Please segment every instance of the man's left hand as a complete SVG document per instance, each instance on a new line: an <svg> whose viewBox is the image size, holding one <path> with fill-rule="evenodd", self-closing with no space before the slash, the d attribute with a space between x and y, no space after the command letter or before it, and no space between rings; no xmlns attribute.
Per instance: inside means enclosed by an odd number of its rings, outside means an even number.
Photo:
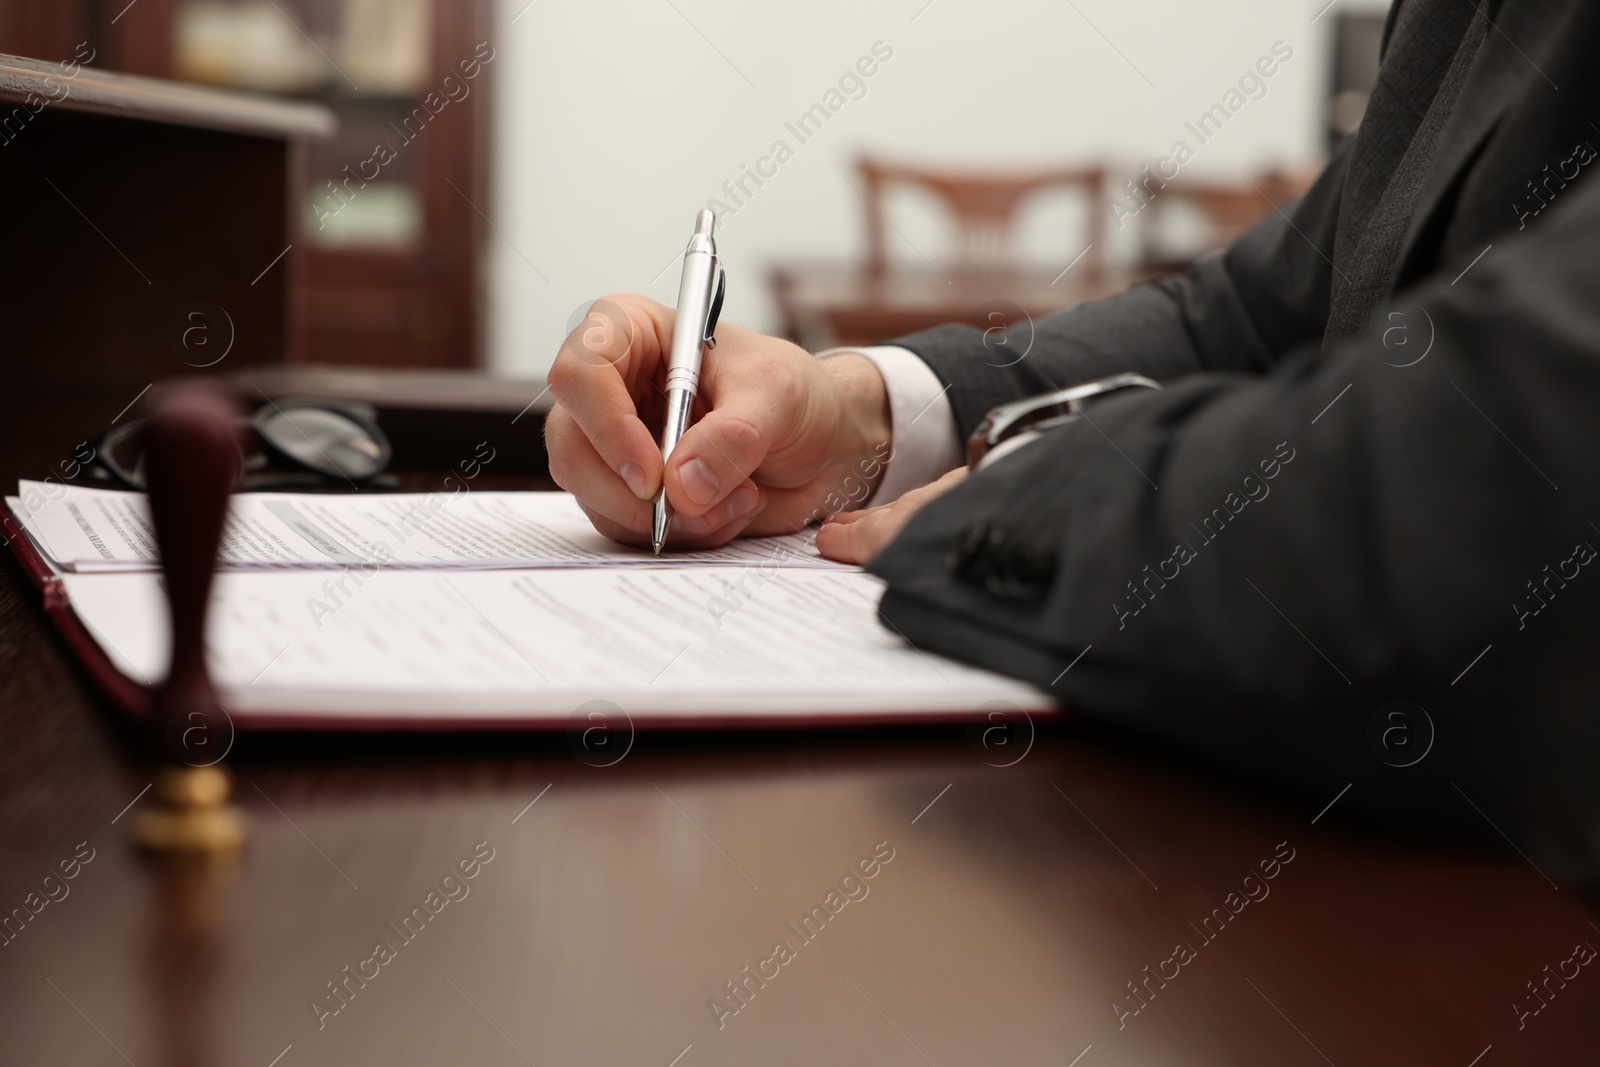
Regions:
<svg viewBox="0 0 1600 1067"><path fill-rule="evenodd" d="M967 468L955 468L936 481L911 491L889 504L830 515L818 531L816 541L819 552L827 558L846 563L864 565L893 540L917 511L962 482L968 473Z"/></svg>

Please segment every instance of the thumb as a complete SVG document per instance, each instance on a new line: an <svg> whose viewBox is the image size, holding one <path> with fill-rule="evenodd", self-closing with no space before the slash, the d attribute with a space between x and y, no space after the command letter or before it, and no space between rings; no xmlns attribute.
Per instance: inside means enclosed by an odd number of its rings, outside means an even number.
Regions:
<svg viewBox="0 0 1600 1067"><path fill-rule="evenodd" d="M775 429L774 420L760 411L733 401L710 411L684 435L675 449L665 474L665 484L669 501L676 512L691 516L703 514L721 502L760 466L771 447Z"/></svg>

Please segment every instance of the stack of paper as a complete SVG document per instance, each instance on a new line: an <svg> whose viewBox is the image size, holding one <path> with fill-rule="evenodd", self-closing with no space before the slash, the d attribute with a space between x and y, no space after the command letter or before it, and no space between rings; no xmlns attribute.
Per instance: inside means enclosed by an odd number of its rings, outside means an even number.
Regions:
<svg viewBox="0 0 1600 1067"><path fill-rule="evenodd" d="M385 495L243 494L233 500L213 601L208 654L225 705L238 723L429 721L562 722L599 702L636 720L835 720L977 716L997 701L1032 711L1052 708L1051 698L1017 682L915 650L877 621L878 580L818 557L809 531L661 558L602 539L567 493L474 493ZM75 613L119 671L138 681L155 682L165 673L169 641L154 535L141 494L23 482L9 506L60 582Z"/></svg>
<svg viewBox="0 0 1600 1067"><path fill-rule="evenodd" d="M597 533L572 496L561 492L477 492L400 494L242 494L234 496L220 552L220 569L345 568L365 564L400 569L447 569L659 565L661 561L648 550L620 546ZM144 494L25 481L8 504L46 557L61 570L83 573L159 568L154 530ZM677 563L746 565L774 560L785 565L837 566L819 557L809 532L733 543L721 549L675 553Z"/></svg>

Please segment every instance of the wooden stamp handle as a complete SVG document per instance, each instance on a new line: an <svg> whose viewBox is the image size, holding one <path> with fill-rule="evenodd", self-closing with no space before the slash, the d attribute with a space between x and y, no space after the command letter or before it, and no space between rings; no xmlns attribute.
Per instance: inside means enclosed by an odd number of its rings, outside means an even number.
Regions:
<svg viewBox="0 0 1600 1067"><path fill-rule="evenodd" d="M164 570L172 637L170 672L155 694L152 734L162 758L202 767L219 760L232 740L232 728L220 708L207 666L205 638L209 596L231 495L239 477L238 412L229 395L210 383L195 381L166 387L154 403L154 411L144 431L144 459L149 502Z"/></svg>

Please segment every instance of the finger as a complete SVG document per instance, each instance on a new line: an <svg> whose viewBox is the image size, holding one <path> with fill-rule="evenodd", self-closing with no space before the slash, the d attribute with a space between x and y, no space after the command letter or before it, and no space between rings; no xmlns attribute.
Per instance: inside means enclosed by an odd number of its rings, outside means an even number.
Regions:
<svg viewBox="0 0 1600 1067"><path fill-rule="evenodd" d="M752 512L739 518L730 521L702 535L685 540L673 540L669 542L670 549L683 551L721 547L736 538L747 529L751 519L759 512Z"/></svg>
<svg viewBox="0 0 1600 1067"><path fill-rule="evenodd" d="M871 516L878 512L881 508L876 507L847 512L842 511L830 513L824 520L824 524L837 524L846 525L860 521L862 518ZM884 505L883 508L891 505Z"/></svg>
<svg viewBox="0 0 1600 1067"><path fill-rule="evenodd" d="M548 375L549 389L558 406L567 410L609 469L623 481L638 500L653 498L660 484L660 451L648 428L642 423L630 388L652 373L661 356L661 330L671 331L672 310L641 297L619 297L596 301L581 324L564 342Z"/></svg>
<svg viewBox="0 0 1600 1067"><path fill-rule="evenodd" d="M674 550L688 550L721 546L744 532L764 502L764 496L753 485L749 488L756 498L756 505L748 511L739 511L748 506L741 491L731 494L729 502L714 513L674 522L668 528L668 547ZM599 533L613 540L642 547L651 544L650 532L630 529L580 504Z"/></svg>
<svg viewBox="0 0 1600 1067"><path fill-rule="evenodd" d="M585 513L598 533L611 540L634 546L646 546L650 544L650 534L623 526L584 506L580 503L580 507Z"/></svg>
<svg viewBox="0 0 1600 1067"><path fill-rule="evenodd" d="M717 409L708 413L686 433L674 450L665 476L668 498L678 512L688 515L701 513L713 507L758 467L768 448L759 425L742 412Z"/></svg>
<svg viewBox="0 0 1600 1067"><path fill-rule="evenodd" d="M714 506L761 465L771 450L782 443L801 406L800 383L793 375L781 369L734 362L731 372L716 362L720 350L708 361L706 401L711 409L684 436L674 451L664 476L668 495L675 508L686 514L697 514ZM728 349L735 348L741 334L730 329Z"/></svg>
<svg viewBox="0 0 1600 1067"><path fill-rule="evenodd" d="M697 542L733 523L740 523L741 531L766 503L765 493L753 483L747 482L735 489L722 504L699 516L682 516L669 512L667 542L676 547L687 542ZM636 514L630 511L621 514L606 511L601 503L590 499L579 499L579 505L599 531L612 539L644 544L652 542L653 505L638 502L643 510Z"/></svg>
<svg viewBox="0 0 1600 1067"><path fill-rule="evenodd" d="M757 516L766 503L766 494L751 481L746 480L716 506L698 516L683 515L674 511L669 514L668 542L676 546L681 542L699 540L710 536L721 528L734 522L741 522L741 530Z"/></svg>
<svg viewBox="0 0 1600 1067"><path fill-rule="evenodd" d="M843 562L865 565L899 535L914 515L927 504L961 483L968 476L966 468L955 468L932 483L919 487L889 504L834 516L818 530L816 542L819 552L826 557Z"/></svg>
<svg viewBox="0 0 1600 1067"><path fill-rule="evenodd" d="M567 410L558 407L547 414L546 439L550 475L557 485L573 494L593 520L599 515L618 528L630 530L642 535L647 534L651 525L651 502L640 498L604 460Z"/></svg>
<svg viewBox="0 0 1600 1067"><path fill-rule="evenodd" d="M819 528L816 538L816 546L821 556L838 562L855 565L865 565L887 542L893 534L885 536L882 528L887 517L874 508L873 513L865 512L858 513L861 517L849 523L828 523Z"/></svg>
<svg viewBox="0 0 1600 1067"><path fill-rule="evenodd" d="M916 511L961 484L968 474L966 467L958 467L947 472L934 481L920 486L907 492L892 503L912 511Z"/></svg>
<svg viewBox="0 0 1600 1067"><path fill-rule="evenodd" d="M575 493L581 507L601 533L615 540L626 540L624 530L638 543L649 543L653 520L653 501L639 501L609 469L568 418L546 424L551 446L551 475L558 485ZM766 494L748 479L738 487L721 504L698 516L670 515L668 532L669 542L706 537L730 523L743 519L745 526L766 506ZM561 460L555 459L559 439ZM581 485L581 495L571 487Z"/></svg>

